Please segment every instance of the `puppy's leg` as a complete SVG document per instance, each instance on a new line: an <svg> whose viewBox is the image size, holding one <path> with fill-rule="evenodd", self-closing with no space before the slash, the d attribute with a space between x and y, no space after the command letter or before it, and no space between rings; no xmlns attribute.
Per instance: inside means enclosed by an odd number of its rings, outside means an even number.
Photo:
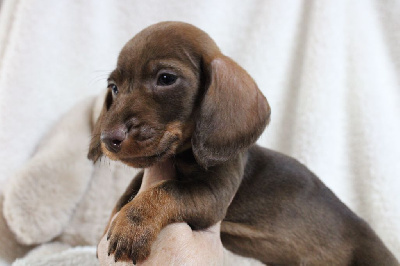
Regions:
<svg viewBox="0 0 400 266"><path fill-rule="evenodd" d="M109 229L110 225L115 214L121 210L121 208L131 201L137 194L141 186L143 177L143 171L140 171L131 182L124 193L118 201L111 214L108 222L103 233L103 237L106 234ZM96 256L98 257L98 249L96 252Z"/></svg>
<svg viewBox="0 0 400 266"><path fill-rule="evenodd" d="M131 182L124 193L118 201L111 214L103 235L106 234L109 228L111 221L115 214L121 210L121 208L131 201L137 194L141 186L144 172L140 171Z"/></svg>
<svg viewBox="0 0 400 266"><path fill-rule="evenodd" d="M108 233L109 245L109 254L114 254L116 262L121 258L125 260L129 257L133 262L145 260L150 254L151 246L162 228L168 224L176 222L185 222L195 229L205 229L223 219L230 202L240 183L242 173L237 168L228 165L224 167L220 166L207 172L197 173L190 180L180 181L179 174L176 180L170 180L164 181L138 194L133 201L126 204L112 223Z"/></svg>

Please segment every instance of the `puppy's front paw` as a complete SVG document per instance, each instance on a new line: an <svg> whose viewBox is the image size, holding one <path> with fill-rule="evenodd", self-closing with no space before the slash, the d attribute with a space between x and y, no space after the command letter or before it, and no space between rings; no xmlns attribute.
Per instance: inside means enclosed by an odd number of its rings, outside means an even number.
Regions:
<svg viewBox="0 0 400 266"><path fill-rule="evenodd" d="M119 260L131 260L135 265L136 262L145 260L150 254L152 244L155 240L160 230L159 226L150 219L144 218L146 217L135 210L124 209L124 207L112 223L107 235L107 239L109 242L108 255L114 254L115 262Z"/></svg>

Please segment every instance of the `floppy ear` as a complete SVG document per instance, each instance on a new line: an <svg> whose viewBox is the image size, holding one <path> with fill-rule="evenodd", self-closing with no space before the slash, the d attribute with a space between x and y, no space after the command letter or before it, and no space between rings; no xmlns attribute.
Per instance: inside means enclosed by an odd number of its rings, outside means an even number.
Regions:
<svg viewBox="0 0 400 266"><path fill-rule="evenodd" d="M240 151L254 143L259 137L270 120L270 108L266 99L258 88L256 84L249 74L231 59L225 56L221 55L211 61L205 68L208 75L208 86L201 104L194 133L192 137L192 145L194 154L199 164L206 168L226 161Z"/></svg>
<svg viewBox="0 0 400 266"><path fill-rule="evenodd" d="M102 150L101 149L101 142L100 138L101 132L101 127L103 119L112 102L112 96L109 90L108 89L105 98L104 103L99 116L96 122L93 127L92 132L92 136L87 157L95 163L103 154ZM96 117L94 114L91 118L95 121ZM94 107L92 112L96 112L96 108Z"/></svg>

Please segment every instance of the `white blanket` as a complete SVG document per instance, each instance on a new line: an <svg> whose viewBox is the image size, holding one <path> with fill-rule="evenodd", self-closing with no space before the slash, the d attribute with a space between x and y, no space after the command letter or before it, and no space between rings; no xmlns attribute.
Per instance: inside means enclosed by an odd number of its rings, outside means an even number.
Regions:
<svg viewBox="0 0 400 266"><path fill-rule="evenodd" d="M272 121L258 143L295 157L307 165L355 212L369 222L390 249L400 258L400 36L400 0L395 0L275 1L208 0L186 1L170 0L127 1L3 0L0 18L0 186L13 176L34 151L43 135L60 116L77 102L89 95L98 94L105 87L107 75L115 65L119 50L136 33L148 25L165 20L177 20L191 23L210 33L225 54L233 58L252 75L271 104L272 110Z"/></svg>

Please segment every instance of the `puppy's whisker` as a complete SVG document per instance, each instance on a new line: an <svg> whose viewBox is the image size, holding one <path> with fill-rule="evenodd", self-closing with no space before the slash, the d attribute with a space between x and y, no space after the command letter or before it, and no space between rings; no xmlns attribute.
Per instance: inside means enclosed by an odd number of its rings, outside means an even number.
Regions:
<svg viewBox="0 0 400 266"><path fill-rule="evenodd" d="M90 82L90 85L94 85L101 82L103 85L104 83L104 87L106 87L107 83L107 80L108 76L106 75L102 76L101 76L93 78Z"/></svg>
<svg viewBox="0 0 400 266"><path fill-rule="evenodd" d="M100 82L100 81L105 83L103 84L106 84L106 81L109 76L111 72L110 70L96 70L92 72L96 74L96 76L90 81L90 85L93 85Z"/></svg>

